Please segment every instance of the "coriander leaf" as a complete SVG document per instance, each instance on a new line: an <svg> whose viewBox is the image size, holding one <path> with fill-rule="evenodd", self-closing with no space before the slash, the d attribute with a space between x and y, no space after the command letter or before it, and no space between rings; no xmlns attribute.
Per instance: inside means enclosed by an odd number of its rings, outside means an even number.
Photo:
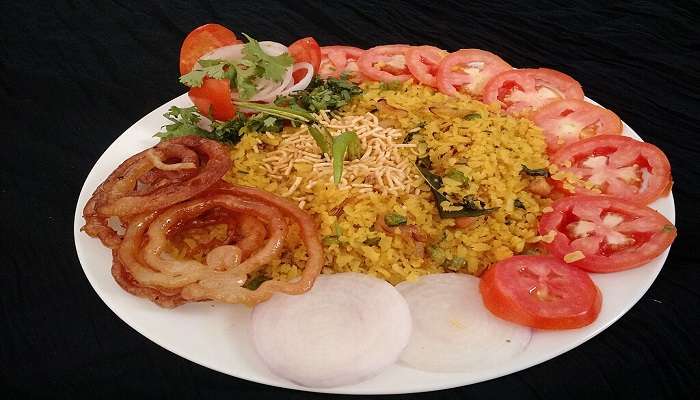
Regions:
<svg viewBox="0 0 700 400"><path fill-rule="evenodd" d="M308 87L304 90L296 92L289 96L280 97L275 100L275 104L301 108L310 112L318 112L322 110L334 110L344 106L350 102L352 98L362 93L362 88L344 78L334 78L322 79L314 77Z"/></svg>
<svg viewBox="0 0 700 400"><path fill-rule="evenodd" d="M387 225L391 227L393 227L406 224L408 219L404 216L396 213L389 213L384 216L384 220Z"/></svg>
<svg viewBox="0 0 700 400"><path fill-rule="evenodd" d="M201 119L201 117L197 112L196 107L181 108L173 105L163 116L169 120L172 123L162 127L166 130L157 133L153 136L158 137L162 140L168 140L177 137L189 135L196 135L208 137L208 132L197 125Z"/></svg>
<svg viewBox="0 0 700 400"><path fill-rule="evenodd" d="M257 41L244 33L243 35L248 39L248 43L245 44L242 51L243 52L244 60L248 60L255 65L262 68L262 77L278 82L282 80L287 69L293 65L293 58L286 52L276 56L272 56L264 52L258 41Z"/></svg>
<svg viewBox="0 0 700 400"><path fill-rule="evenodd" d="M206 75L206 71L196 69L184 75L180 76L179 81L183 84L189 87L201 87L204 79Z"/></svg>

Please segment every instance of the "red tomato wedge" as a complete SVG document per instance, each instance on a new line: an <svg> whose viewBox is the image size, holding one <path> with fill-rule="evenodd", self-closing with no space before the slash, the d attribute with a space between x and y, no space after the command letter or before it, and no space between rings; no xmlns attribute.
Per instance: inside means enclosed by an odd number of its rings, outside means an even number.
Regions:
<svg viewBox="0 0 700 400"><path fill-rule="evenodd" d="M236 37L234 32L223 26L218 24L207 24L197 28L190 32L183 42L180 53L180 74L183 75L190 72L193 68L195 64L202 56L211 51L220 47L235 44L240 42Z"/></svg>
<svg viewBox="0 0 700 400"><path fill-rule="evenodd" d="M318 73L321 78L326 78L331 77L338 78L343 74L347 74L350 81L357 82L362 81L362 77L357 62L359 58L364 52L364 50L350 46L322 46L321 51L322 59Z"/></svg>
<svg viewBox="0 0 700 400"><path fill-rule="evenodd" d="M288 51L295 63L306 62L312 65L315 73L318 74L321 62L321 51L320 47L314 38L309 37L298 40L288 47ZM298 82L306 76L307 72L304 68L293 72L294 83Z"/></svg>
<svg viewBox="0 0 700 400"><path fill-rule="evenodd" d="M437 80L436 75L438 67L443 58L448 54L445 51L433 46L416 46L410 48L406 54L406 64L411 74L422 84L433 87L437 87Z"/></svg>
<svg viewBox="0 0 700 400"><path fill-rule="evenodd" d="M645 205L666 194L671 186L672 180L670 163L664 153L654 145L623 136L613 135L598 135L569 145L561 149L551 157L551 163L558 165L559 171L551 177L561 189L571 194L603 194L615 196L637 204Z"/></svg>
<svg viewBox="0 0 700 400"><path fill-rule="evenodd" d="M553 153L565 146L583 139L597 135L621 135L623 128L620 118L612 111L581 100L570 99L555 101L540 108L533 116L533 122L542 129L548 146L548 152Z"/></svg>
<svg viewBox="0 0 700 400"><path fill-rule="evenodd" d="M205 78L201 87L194 87L190 89L188 95L201 114L207 116L211 115L215 120L226 121L232 119L235 115L236 108L231 98L230 80L222 79Z"/></svg>
<svg viewBox="0 0 700 400"><path fill-rule="evenodd" d="M358 65L361 73L370 80L385 82L398 81L402 82L411 79L412 76L406 64L406 55L411 46L407 45L385 45L371 48L365 51L358 60Z"/></svg>
<svg viewBox="0 0 700 400"><path fill-rule="evenodd" d="M483 94L484 87L489 80L494 76L505 71L512 70L511 66L498 56L490 52L477 49L463 49L452 53L443 59L437 71L437 86L442 93L452 96L457 96L460 91L473 95L479 96Z"/></svg>
<svg viewBox="0 0 700 400"><path fill-rule="evenodd" d="M591 272L614 272L638 267L658 256L671 245L677 234L676 229L671 222L659 213L648 207L635 205L626 200L608 196L590 196L582 195L559 199L552 204L553 211L542 215L537 229L541 235L554 235L554 239L551 243L545 244L552 255L569 262L572 265Z"/></svg>
<svg viewBox="0 0 700 400"><path fill-rule="evenodd" d="M507 114L527 115L547 104L560 99L574 99L583 100L584 96L583 90L578 82L566 74L546 68L520 69L502 72L490 79L483 90L483 99L486 104L498 103Z"/></svg>
<svg viewBox="0 0 700 400"><path fill-rule="evenodd" d="M556 258L547 256L514 256L491 266L481 277L480 290L484 304L494 315L512 322L538 329L572 329L588 325L596 319L600 311L602 303L602 294L586 272L564 263Z"/></svg>

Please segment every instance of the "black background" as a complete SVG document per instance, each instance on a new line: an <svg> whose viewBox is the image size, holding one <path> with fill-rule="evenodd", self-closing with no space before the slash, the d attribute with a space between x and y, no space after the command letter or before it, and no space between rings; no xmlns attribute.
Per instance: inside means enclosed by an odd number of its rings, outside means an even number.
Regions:
<svg viewBox="0 0 700 400"><path fill-rule="evenodd" d="M189 2L74 1L70 2L4 2L0 10L1 158L2 234L0 276L0 384L2 397L101 398L111 397L228 398L248 397L287 398L323 397L247 382L208 370L167 352L130 329L100 301L84 277L74 250L72 224L76 199L90 168L111 142L144 114L185 91L177 82L179 45L188 31L204 23L218 22L259 39L286 43L311 34L322 44L347 44L365 48L386 43L432 44L448 50L474 47L494 51L516 67L545 66L566 72L581 82L587 95L614 111L646 140L665 150L673 165L679 236L657 281L639 303L611 328L580 347L543 364L503 378L441 392L407 396L422 398L523 398L527 399L688 398L699 394L699 320L698 225L700 141L700 64L699 3L551 2L525 3L460 1L430 5L426 2L409 3L353 1L330 5L319 2L213 1Z"/></svg>

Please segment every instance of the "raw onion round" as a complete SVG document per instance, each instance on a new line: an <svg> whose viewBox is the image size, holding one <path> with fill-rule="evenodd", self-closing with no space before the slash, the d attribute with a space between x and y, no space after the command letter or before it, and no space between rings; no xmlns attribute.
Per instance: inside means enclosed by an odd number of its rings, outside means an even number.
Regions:
<svg viewBox="0 0 700 400"><path fill-rule="evenodd" d="M393 286L382 280L358 273L343 273L331 275L320 276L311 290L302 295L275 294L270 300L255 307L252 319L253 338L257 352L275 374L307 387L331 387L355 383L375 375L385 367L395 362L408 342L411 331L411 318L406 302Z"/></svg>
<svg viewBox="0 0 700 400"><path fill-rule="evenodd" d="M479 291L479 279L465 274L447 273L424 276L414 282L403 282L396 287L407 301L410 309L413 321L413 329L409 343L400 358L402 362L416 369L439 372L463 372L483 369L506 361L521 352L529 343L531 336L531 329L499 319L492 315L483 305Z"/></svg>

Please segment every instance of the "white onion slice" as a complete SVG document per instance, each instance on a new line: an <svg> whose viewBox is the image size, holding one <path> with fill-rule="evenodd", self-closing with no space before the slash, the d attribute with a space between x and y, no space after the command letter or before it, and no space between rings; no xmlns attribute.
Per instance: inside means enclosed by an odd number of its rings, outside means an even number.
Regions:
<svg viewBox="0 0 700 400"><path fill-rule="evenodd" d="M408 345L401 356L401 362L417 369L440 372L462 372L478 370L504 362L521 352L529 343L531 336L530 328L517 325L500 319L492 315L483 305L479 290L479 279L465 274L446 273L424 276L413 282L403 282L396 287L408 302L413 320L413 328L411 338Z"/></svg>
<svg viewBox="0 0 700 400"><path fill-rule="evenodd" d="M408 342L411 330L411 317L406 302L394 287L382 280L358 273L343 273L320 276L310 291L302 295L276 294L269 300L256 306L252 318L252 332L256 350L273 373L306 387L331 387L355 383L375 375L385 367L395 362Z"/></svg>
<svg viewBox="0 0 700 400"><path fill-rule="evenodd" d="M310 63L304 62L293 64L292 70L292 74L298 70L306 69L306 75L297 83L292 85L288 88L282 91L281 95L287 95L294 92L306 89L310 83L313 77L314 73L313 67Z"/></svg>
<svg viewBox="0 0 700 400"><path fill-rule="evenodd" d="M229 61L233 62L238 61L242 58L242 51L244 44L240 43L239 44L235 44L221 47L213 50L200 57L200 60L216 60L220 59Z"/></svg>

